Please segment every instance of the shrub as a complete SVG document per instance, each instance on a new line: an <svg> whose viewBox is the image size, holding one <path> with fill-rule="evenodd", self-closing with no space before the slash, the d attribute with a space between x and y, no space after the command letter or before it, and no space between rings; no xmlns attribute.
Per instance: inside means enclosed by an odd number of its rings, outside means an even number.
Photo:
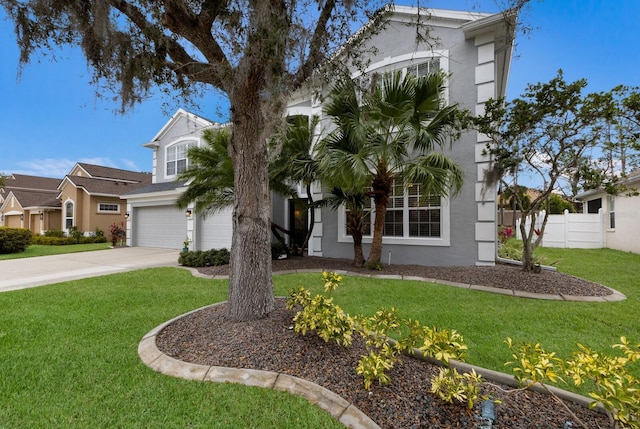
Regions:
<svg viewBox="0 0 640 429"><path fill-rule="evenodd" d="M118 224L114 223L110 226L111 240L112 246L116 246L119 240L121 243L124 241L126 233L124 229L121 225L116 225Z"/></svg>
<svg viewBox="0 0 640 429"><path fill-rule="evenodd" d="M103 243L108 242L104 236L100 237L88 237L82 236L79 240L73 237L62 237L52 236L54 237L37 235L33 237L32 244L45 245L56 246L65 245L80 244Z"/></svg>
<svg viewBox="0 0 640 429"><path fill-rule="evenodd" d="M450 359L463 360L466 356L467 348L461 335L456 332L421 326L419 322L411 319L398 319L395 308L378 310L372 317L361 316L353 318L344 312L329 296L341 283L343 277L335 273L323 272L324 288L326 296L318 295L312 298L310 292L302 287L297 290L291 290L286 306L292 311L295 307L301 307L293 319L295 332L305 334L309 331L316 331L317 335L327 341L334 341L338 344L347 347L352 344L352 333L356 330L364 339L368 354L361 357L356 368L356 373L363 376L365 389L369 389L375 380L382 386L392 381L388 373L393 367L398 355L402 353L412 353L417 345L421 345L420 349L425 355L441 360L447 365ZM482 379L474 373L461 375L456 371L445 370L440 372L431 389L447 402L465 401L470 409L478 397L478 386ZM388 337L389 333L401 338L397 341L391 342Z"/></svg>
<svg viewBox="0 0 640 429"><path fill-rule="evenodd" d="M271 245L271 252L272 260L276 260L282 255L287 253L287 249L285 245L278 241L276 242L272 242Z"/></svg>
<svg viewBox="0 0 640 429"><path fill-rule="evenodd" d="M96 227L93 235L96 237L104 237L104 231L102 230L98 227ZM106 238L105 241L106 243Z"/></svg>
<svg viewBox="0 0 640 429"><path fill-rule="evenodd" d="M82 238L84 237L84 232L79 230L76 226L71 226L69 229L69 236L73 238L74 239L76 243L80 243Z"/></svg>
<svg viewBox="0 0 640 429"><path fill-rule="evenodd" d="M184 251L180 253L178 263L183 266L194 267L217 266L229 264L230 256L230 252L225 248L217 250L213 249L206 251Z"/></svg>
<svg viewBox="0 0 640 429"><path fill-rule="evenodd" d="M65 236L64 231L55 229L49 229L51 230L47 230L44 234L45 237L63 237Z"/></svg>
<svg viewBox="0 0 640 429"><path fill-rule="evenodd" d="M309 292L305 288L301 288L297 291L291 291L290 297L287 301L287 307L291 310L298 305L302 307L296 314L293 320L295 332L305 335L309 331L316 331L317 335L327 342L334 341L338 344L347 347L352 344L352 336L355 326L355 321L338 306L333 302L332 298L326 297L322 295L317 295L312 298Z"/></svg>
<svg viewBox="0 0 640 429"><path fill-rule="evenodd" d="M28 229L18 228L0 227L0 254L17 253L25 251L32 241L32 232Z"/></svg>
<svg viewBox="0 0 640 429"><path fill-rule="evenodd" d="M551 352L546 352L539 343L534 344L526 343L516 348L509 337L506 342L512 353L513 360L505 365L511 365L515 377L521 385L528 387L534 384L539 384L551 395L558 399L548 388L547 384L558 380L567 383L560 375L568 376L576 387L589 382L591 388L588 395L595 400L590 404L591 409L600 403L604 408L610 420L612 428L640 428L640 380L628 371L627 364L640 360L640 344L631 345L625 337L620 337L621 343L611 346L622 351L625 356L611 356L595 352L581 344L577 345L579 350L574 352L570 360L564 361ZM578 421L583 427L587 426Z"/></svg>

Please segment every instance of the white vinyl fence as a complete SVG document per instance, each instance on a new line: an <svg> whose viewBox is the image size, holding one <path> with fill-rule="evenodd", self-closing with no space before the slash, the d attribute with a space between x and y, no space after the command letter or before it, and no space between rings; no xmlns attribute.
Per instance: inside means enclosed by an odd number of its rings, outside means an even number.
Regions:
<svg viewBox="0 0 640 429"><path fill-rule="evenodd" d="M563 215L549 215L541 245L545 247L568 248L604 248L604 220L603 211L601 208L597 214L569 213L566 209ZM545 213L542 211L536 217L536 229L541 229ZM516 227L517 238L521 239L519 227L521 221L518 219ZM529 229L530 221L530 217L527 217L525 226Z"/></svg>

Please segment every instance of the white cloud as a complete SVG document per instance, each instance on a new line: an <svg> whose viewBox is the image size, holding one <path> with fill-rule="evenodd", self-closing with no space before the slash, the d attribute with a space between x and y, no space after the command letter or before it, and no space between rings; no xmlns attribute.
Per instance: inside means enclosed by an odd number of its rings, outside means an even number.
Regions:
<svg viewBox="0 0 640 429"><path fill-rule="evenodd" d="M124 169L138 172L143 171L137 165L134 161L127 159L122 159L120 160L123 165L123 167L118 167Z"/></svg>
<svg viewBox="0 0 640 429"><path fill-rule="evenodd" d="M125 169L133 171L140 171L132 161L123 159L120 166L109 158L98 157L92 158L84 158L74 161L64 158L54 158L36 159L17 162L18 168L11 169L3 172L7 174L20 174L44 177L58 178L62 178L78 163L84 163L98 165L108 167Z"/></svg>

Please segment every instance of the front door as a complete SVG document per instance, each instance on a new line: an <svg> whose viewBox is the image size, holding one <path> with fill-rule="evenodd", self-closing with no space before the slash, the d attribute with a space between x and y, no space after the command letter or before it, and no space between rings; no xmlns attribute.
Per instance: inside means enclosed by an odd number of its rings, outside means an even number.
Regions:
<svg viewBox="0 0 640 429"><path fill-rule="evenodd" d="M308 211L306 207L306 199L289 199L289 215L291 236L290 239L290 245L298 249L302 247L308 231Z"/></svg>

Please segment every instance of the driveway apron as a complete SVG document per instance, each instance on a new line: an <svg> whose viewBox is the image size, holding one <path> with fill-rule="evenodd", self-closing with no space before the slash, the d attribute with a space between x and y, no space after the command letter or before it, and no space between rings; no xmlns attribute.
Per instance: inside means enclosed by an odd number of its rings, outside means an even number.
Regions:
<svg viewBox="0 0 640 429"><path fill-rule="evenodd" d="M104 250L29 258L0 261L0 292L15 290L72 280L159 266L177 266L179 250L138 247L128 247Z"/></svg>

